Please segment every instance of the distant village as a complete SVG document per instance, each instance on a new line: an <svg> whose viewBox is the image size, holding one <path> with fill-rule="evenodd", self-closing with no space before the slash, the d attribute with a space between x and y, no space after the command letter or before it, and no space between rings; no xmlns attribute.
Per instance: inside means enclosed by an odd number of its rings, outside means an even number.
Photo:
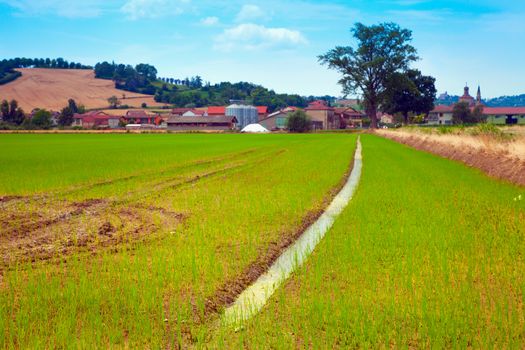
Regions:
<svg viewBox="0 0 525 350"><path fill-rule="evenodd" d="M177 131L208 131L242 130L250 125L257 124L268 131L286 130L288 115L300 108L291 106L269 114L267 106L254 106L247 104L243 101L233 101L230 106L213 106L198 108L174 108L168 111L144 109L134 110L115 110L93 111L74 115L72 126L86 129L103 128L115 129L124 127L128 129L163 129ZM310 103L304 110L311 120L313 130L328 130L350 128L362 128L366 115L350 106L332 107L324 100L317 100Z"/></svg>
<svg viewBox="0 0 525 350"><path fill-rule="evenodd" d="M287 130L289 115L301 108L289 106L269 114L269 106L253 106L241 100L231 100L229 106L213 106L194 108L159 108L123 109L118 108L87 111L83 113L74 113L71 125L72 129L94 129L157 130L180 131L223 131L276 132ZM454 108L459 104L464 104L473 112L476 108L486 123L497 125L525 125L525 107L488 107L483 105L480 86L475 98L470 95L469 87L465 85L464 92L458 102L450 105L438 104L428 113L415 122L420 125L439 126L454 125ZM332 107L326 100L317 100L310 102L304 111L311 121L312 131L325 130L352 129L368 128L370 122L357 99L338 99ZM379 127L387 128L400 126L403 118L385 113L378 113ZM60 112L51 112L51 127L58 127ZM37 109L24 117L30 119Z"/></svg>
<svg viewBox="0 0 525 350"><path fill-rule="evenodd" d="M72 126L86 129L103 128L115 129L124 127L128 129L163 129L176 131L209 130L242 130L249 125L258 124L268 131L279 131L286 130L288 115L299 108L290 106L268 114L268 106L253 106L240 101L233 101L230 106L213 106L198 108L173 108L168 112L143 109L139 110L116 110L94 111L74 115ZM361 111L357 99L341 99L336 101L336 107L332 107L325 100L317 100L310 103L304 110L311 120L313 130L353 129L367 127L367 118L365 113ZM501 125L525 124L525 107L487 107L482 105L480 86L475 99L470 95L468 85L457 103L466 103L472 109L478 106L487 123ZM454 105L436 105L421 122L427 125L452 125ZM382 127L391 127L396 125L396 117L385 113L380 113L378 118Z"/></svg>
<svg viewBox="0 0 525 350"><path fill-rule="evenodd" d="M483 105L481 94L481 88L478 86L476 98L472 97L469 91L469 87L465 85L463 94L459 99L458 103L464 103L472 110L477 107L478 107L486 123L497 125L513 125L518 124L525 125L525 107L488 107ZM436 105L434 109L431 111L426 119L428 125L453 125L453 119L454 107L456 104L451 105Z"/></svg>

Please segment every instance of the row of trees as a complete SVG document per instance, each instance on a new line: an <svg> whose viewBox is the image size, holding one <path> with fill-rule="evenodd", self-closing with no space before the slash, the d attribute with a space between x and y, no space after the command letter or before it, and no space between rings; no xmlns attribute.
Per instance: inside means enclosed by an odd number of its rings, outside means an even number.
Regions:
<svg viewBox="0 0 525 350"><path fill-rule="evenodd" d="M13 81L22 75L20 72L15 71L16 68L47 68L70 69L92 69L92 67L73 62L69 62L62 58L53 59L47 58L17 58L19 57L11 59L4 59L0 61L0 85Z"/></svg>
<svg viewBox="0 0 525 350"><path fill-rule="evenodd" d="M17 68L46 68L69 69L92 69L93 67L79 63L73 62L74 61L69 62L62 58L51 59L49 58L18 58L7 59L3 59L0 63L0 67L8 67L12 69Z"/></svg>
<svg viewBox="0 0 525 350"><path fill-rule="evenodd" d="M202 77L197 75L198 76L191 77L187 77L184 79L179 79L162 77L158 79L164 83L168 83L173 85L177 85L184 86L194 89L197 89L202 87L205 85L210 86L209 82L205 84L204 83Z"/></svg>

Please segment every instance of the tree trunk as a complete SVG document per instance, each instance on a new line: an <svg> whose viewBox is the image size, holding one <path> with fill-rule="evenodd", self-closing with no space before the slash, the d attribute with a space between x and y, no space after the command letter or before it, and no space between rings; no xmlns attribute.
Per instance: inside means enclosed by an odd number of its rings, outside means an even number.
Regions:
<svg viewBox="0 0 525 350"><path fill-rule="evenodd" d="M405 126L408 125L408 112L404 112L403 114L404 120L404 124Z"/></svg>
<svg viewBox="0 0 525 350"><path fill-rule="evenodd" d="M377 107L373 105L373 106L370 107L369 112L369 117L371 122L370 126L372 129L376 129L378 128L377 115Z"/></svg>

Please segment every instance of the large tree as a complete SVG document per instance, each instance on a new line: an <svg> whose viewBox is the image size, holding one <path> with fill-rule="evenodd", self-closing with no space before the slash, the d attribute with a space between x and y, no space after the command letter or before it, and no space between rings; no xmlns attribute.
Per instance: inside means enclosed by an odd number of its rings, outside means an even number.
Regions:
<svg viewBox="0 0 525 350"><path fill-rule="evenodd" d="M385 98L381 108L384 112L394 114L399 113L403 114L404 124L408 124L408 117L410 112L417 114L426 114L432 110L434 106L434 102L436 95L435 78L422 75L419 70L409 70L405 73L395 73L391 75L387 81L385 92Z"/></svg>
<svg viewBox="0 0 525 350"><path fill-rule="evenodd" d="M371 128L377 128L377 109L384 101L387 82L390 76L397 72L405 72L409 67L410 63L418 59L416 49L410 45L412 38L412 31L400 28L396 23L384 23L368 26L357 22L351 31L357 42L357 47L345 46L339 46L318 57L320 62L341 73L342 77L339 81L343 88L343 93L348 94L361 93L366 112L371 121Z"/></svg>

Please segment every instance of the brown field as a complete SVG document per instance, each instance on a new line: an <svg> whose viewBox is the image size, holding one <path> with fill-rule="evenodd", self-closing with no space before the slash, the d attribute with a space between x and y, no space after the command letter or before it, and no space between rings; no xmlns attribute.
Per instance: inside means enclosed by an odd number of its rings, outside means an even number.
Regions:
<svg viewBox="0 0 525 350"><path fill-rule="evenodd" d="M151 106L161 106L162 104L155 102L152 96L115 89L113 81L94 78L94 72L90 70L80 70L27 68L19 70L23 76L5 85L0 85L0 99L16 99L25 112L29 112L35 108L43 108L57 111L65 106L69 98L73 98L78 104L83 104L87 109L108 107L107 99L114 95L120 98L122 104L138 107L144 102ZM122 99L124 93L126 98Z"/></svg>

